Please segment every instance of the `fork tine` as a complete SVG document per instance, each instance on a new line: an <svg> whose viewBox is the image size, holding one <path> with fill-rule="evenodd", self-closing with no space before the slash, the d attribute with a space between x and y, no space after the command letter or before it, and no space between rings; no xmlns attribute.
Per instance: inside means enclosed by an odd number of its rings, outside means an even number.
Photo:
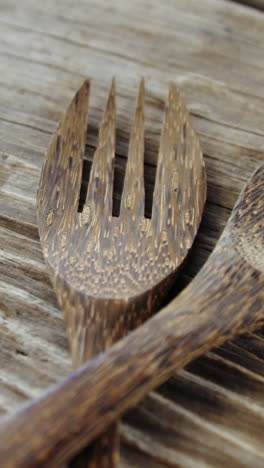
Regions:
<svg viewBox="0 0 264 468"><path fill-rule="evenodd" d="M202 177L203 183L205 175L203 159L198 137L193 128L189 114L175 85L171 84L169 92L168 103L166 108L161 138L157 171L153 199L152 222L153 230L157 239L164 240L168 237L170 247L175 244L175 239L181 239L179 245L182 256L184 250L190 248L193 237L193 231L198 222L196 218L200 212L201 205L204 201L204 192L197 187ZM197 193L203 195L197 198ZM202 175L197 171L202 171Z"/></svg>
<svg viewBox="0 0 264 468"><path fill-rule="evenodd" d="M155 183L153 198L152 219L153 228L156 235L167 229L167 220L172 223L176 221L179 207L176 199L177 193L178 179L181 174L179 166L182 161L183 132L185 127L186 117L186 112L179 94L175 85L171 84L170 86L168 100L166 107L161 137Z"/></svg>
<svg viewBox="0 0 264 468"><path fill-rule="evenodd" d="M85 80L73 99L52 139L48 149L41 176L38 195L38 209L39 213L46 213L46 226L51 225L53 219L71 223L77 211L79 200L76 194L80 192L82 173L83 158L85 147L87 124L87 117L89 90L90 86L89 81ZM47 187L52 187L56 188L49 195L45 194ZM46 201L46 200L48 200L48 207Z"/></svg>
<svg viewBox="0 0 264 468"><path fill-rule="evenodd" d="M123 191L120 210L120 217L123 217L129 214L129 218L133 220L135 219L139 219L144 216L144 202L145 198L144 181L144 79L142 79L140 85L135 114L133 125L131 131L128 155Z"/></svg>
<svg viewBox="0 0 264 468"><path fill-rule="evenodd" d="M91 205L97 214L103 211L105 216L112 216L113 194L114 157L115 155L115 135L116 119L115 96L115 79L113 79L110 88L105 111L102 120L99 132L97 148L95 152L91 170L90 179L87 192L86 205Z"/></svg>

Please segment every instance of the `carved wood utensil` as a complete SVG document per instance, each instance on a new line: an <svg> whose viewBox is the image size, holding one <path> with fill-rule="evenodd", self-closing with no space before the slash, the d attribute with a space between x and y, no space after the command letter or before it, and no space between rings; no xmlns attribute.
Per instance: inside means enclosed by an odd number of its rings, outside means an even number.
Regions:
<svg viewBox="0 0 264 468"><path fill-rule="evenodd" d="M45 259L48 265L59 304L64 313L74 368L110 346L149 317L159 306L192 244L200 222L206 195L206 185L204 163L198 138L192 126L188 112L175 86L171 84L161 137L151 219L144 217L144 83L142 79L140 87L132 130L119 217L112 216L115 144L115 88L113 80L99 133L98 144L94 156L86 198L82 211L78 212L86 136L89 82L85 81L70 105L50 144L44 163L39 186L37 211L40 237ZM107 434L91 447L84 456L92 467L111 467L115 465L118 453L118 438L116 429L112 426ZM82 463L82 455L71 464L77 466Z"/></svg>
<svg viewBox="0 0 264 468"><path fill-rule="evenodd" d="M264 163L252 176L239 198L224 231L213 252L202 269L186 289L166 307L136 330L109 349L74 373L43 397L25 407L0 426L0 452L1 468L24 468L28 466L54 466L56 462L61 463L105 429L105 424L110 424L126 410L140 401L145 394L165 381L176 370L211 348L219 345L235 334L255 328L264 323Z"/></svg>

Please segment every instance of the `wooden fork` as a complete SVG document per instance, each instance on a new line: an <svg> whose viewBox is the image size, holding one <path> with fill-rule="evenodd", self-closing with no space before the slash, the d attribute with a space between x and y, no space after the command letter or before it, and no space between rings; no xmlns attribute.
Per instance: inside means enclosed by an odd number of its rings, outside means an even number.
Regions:
<svg viewBox="0 0 264 468"><path fill-rule="evenodd" d="M64 312L74 368L110 346L149 317L158 307L175 278L175 274L185 258L191 246L200 222L206 195L205 169L198 138L192 126L188 112L175 86L171 84L161 137L151 219L144 217L144 83L142 79L140 86L134 122L132 129L119 218L112 215L113 197L113 175L115 148L115 86L113 80L99 133L98 144L94 156L86 198L82 213L78 210L86 136L89 81L85 81L71 103L59 127L52 138L44 163L39 186L37 211L40 237L44 254L60 306ZM118 450L117 431L113 428L84 455L90 462L89 466L110 467L116 465Z"/></svg>

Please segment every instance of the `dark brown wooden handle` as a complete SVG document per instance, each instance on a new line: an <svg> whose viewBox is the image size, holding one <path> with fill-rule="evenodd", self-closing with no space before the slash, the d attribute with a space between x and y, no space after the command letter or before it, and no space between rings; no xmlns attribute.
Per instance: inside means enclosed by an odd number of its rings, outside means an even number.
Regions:
<svg viewBox="0 0 264 468"><path fill-rule="evenodd" d="M92 443L87 446L74 456L68 464L68 468L117 468L119 461L120 446L119 425L116 420L110 427L105 427L106 431L98 438L92 441ZM83 361L83 353L82 344L80 341L79 346L75 346L75 352L72 357L75 368L81 367L79 363ZM101 337L102 350L103 352L106 348L104 341ZM96 356L96 351L90 358ZM88 362L87 358L83 363Z"/></svg>
<svg viewBox="0 0 264 468"><path fill-rule="evenodd" d="M245 262L233 249L230 243L223 239L199 274L180 296L149 321L108 350L71 375L63 382L41 398L25 407L1 424L0 431L0 452L1 468L11 468L43 466L51 467L68 459L97 436L126 410L139 402L145 394L162 383L177 369L209 349L219 344L234 334L259 324L263 321L264 286L264 275Z"/></svg>
<svg viewBox="0 0 264 468"><path fill-rule="evenodd" d="M114 422L107 430L105 433L91 443L75 456L68 465L69 468L113 468L118 466L119 458L119 451L120 445L119 438L118 423Z"/></svg>

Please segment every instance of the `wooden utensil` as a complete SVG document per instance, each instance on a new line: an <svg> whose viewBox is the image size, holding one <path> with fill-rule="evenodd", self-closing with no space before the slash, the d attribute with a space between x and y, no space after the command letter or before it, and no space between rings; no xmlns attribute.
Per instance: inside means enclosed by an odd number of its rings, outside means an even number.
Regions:
<svg viewBox="0 0 264 468"><path fill-rule="evenodd" d="M198 138L192 127L189 115L175 86L171 84L161 137L151 219L144 217L144 83L142 79L140 87L134 122L131 134L126 172L119 217L112 216L115 143L115 88L113 80L101 126L91 171L85 204L80 213L79 203L82 175L83 159L86 137L89 82L85 81L70 105L50 144L44 163L39 186L37 211L40 237L45 257L60 306L64 313L74 368L107 348L145 320L156 310L175 279L175 275L190 249L200 222L206 194L206 185L204 163ZM90 460L90 466L113 467L117 462L118 446L117 431L112 426L107 434L86 452L85 458Z"/></svg>
<svg viewBox="0 0 264 468"><path fill-rule="evenodd" d="M235 334L255 328L264 323L264 237L263 233L264 203L264 163L252 176L239 198L226 227L212 254L197 276L183 292L166 307L128 336L74 373L43 397L27 406L0 426L0 460L3 468L31 466L54 466L56 462L61 463L104 430L106 424L110 424L123 412L140 401L145 394L165 381L177 369L211 348L220 344Z"/></svg>

